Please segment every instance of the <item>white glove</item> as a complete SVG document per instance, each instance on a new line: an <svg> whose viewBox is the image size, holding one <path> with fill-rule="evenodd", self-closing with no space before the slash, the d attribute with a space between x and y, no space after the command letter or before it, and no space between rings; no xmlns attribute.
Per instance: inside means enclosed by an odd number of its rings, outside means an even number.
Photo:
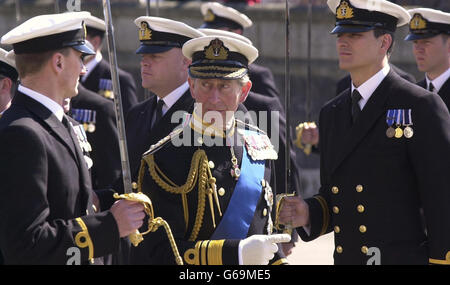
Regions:
<svg viewBox="0 0 450 285"><path fill-rule="evenodd" d="M242 265L267 265L274 255L278 250L276 243L290 242L291 236L287 234L275 234L273 235L254 235L240 241L239 245L240 253L242 257Z"/></svg>

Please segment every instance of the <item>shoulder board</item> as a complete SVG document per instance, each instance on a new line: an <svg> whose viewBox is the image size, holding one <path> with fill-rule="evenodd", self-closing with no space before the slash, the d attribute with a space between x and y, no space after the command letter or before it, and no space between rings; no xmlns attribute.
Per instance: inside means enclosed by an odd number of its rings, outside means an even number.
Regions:
<svg viewBox="0 0 450 285"><path fill-rule="evenodd" d="M258 128L258 127L248 123L246 123L240 120L236 119L235 118L236 124L236 126L239 128L243 128L255 131L259 133L261 133L267 135L264 131Z"/></svg>
<svg viewBox="0 0 450 285"><path fill-rule="evenodd" d="M160 149L170 141L174 138L178 136L183 132L183 128L178 128L178 127L174 130L168 135L159 141L155 144L150 147L143 155L143 157L150 155L154 153Z"/></svg>

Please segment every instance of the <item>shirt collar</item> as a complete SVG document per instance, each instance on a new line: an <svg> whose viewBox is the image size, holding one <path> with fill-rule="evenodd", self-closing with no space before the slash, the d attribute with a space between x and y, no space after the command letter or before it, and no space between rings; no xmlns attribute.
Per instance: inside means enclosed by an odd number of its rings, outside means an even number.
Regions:
<svg viewBox="0 0 450 285"><path fill-rule="evenodd" d="M434 88L434 92L436 92L436 94L450 77L450 69L449 67L446 71L433 80L429 80L428 76L425 76L427 84L427 86L426 84L427 90L430 83L430 82L433 84Z"/></svg>
<svg viewBox="0 0 450 285"><path fill-rule="evenodd" d="M189 89L189 85L187 81L171 92L163 98L162 98L157 97L157 101L161 100L161 99L165 102L164 103L162 110L163 115L172 107L185 92Z"/></svg>
<svg viewBox="0 0 450 285"><path fill-rule="evenodd" d="M355 88L356 89L358 90L362 97L362 98L359 102L361 109L362 110L376 89L381 83L390 71L390 67L388 63L382 69L365 82L360 86L357 89L352 82L351 87L351 92L353 92Z"/></svg>
<svg viewBox="0 0 450 285"><path fill-rule="evenodd" d="M209 123L205 122L201 116L197 103L192 114L190 123L189 124L192 129L198 133L209 136L218 136L223 138L227 137L231 137L234 133L235 129L235 118L233 114L227 121L225 131L222 125L213 123Z"/></svg>
<svg viewBox="0 0 450 285"><path fill-rule="evenodd" d="M48 97L28 88L22 85L19 85L17 90L37 101L43 105L53 113L58 119L61 122L64 115L64 111L61 105L54 101Z"/></svg>
<svg viewBox="0 0 450 285"><path fill-rule="evenodd" d="M84 82L88 77L92 70L99 64L102 59L102 55L100 51L98 51L93 59L89 61L89 62L85 64L86 70L86 74L83 75L81 81Z"/></svg>

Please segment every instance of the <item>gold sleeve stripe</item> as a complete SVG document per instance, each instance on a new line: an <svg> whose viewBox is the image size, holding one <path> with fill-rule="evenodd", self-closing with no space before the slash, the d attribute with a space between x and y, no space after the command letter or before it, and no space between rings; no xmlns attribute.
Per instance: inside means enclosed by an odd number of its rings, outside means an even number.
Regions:
<svg viewBox="0 0 450 285"><path fill-rule="evenodd" d="M448 251L446 255L445 260L435 259L430 258L429 261L429 263L433 264L446 265L450 265L450 251Z"/></svg>
<svg viewBox="0 0 450 285"><path fill-rule="evenodd" d="M223 265L222 255L222 251L225 240L213 240L209 242L208 249L208 261L209 265Z"/></svg>
<svg viewBox="0 0 450 285"><path fill-rule="evenodd" d="M185 251L184 255L184 259L187 264L192 265L223 265L222 256L222 251L225 240L206 240L202 241L198 241L195 245L195 248L192 248Z"/></svg>
<svg viewBox="0 0 450 285"><path fill-rule="evenodd" d="M288 262L286 258L282 258L272 263L271 265L279 265L288 264Z"/></svg>
<svg viewBox="0 0 450 285"><path fill-rule="evenodd" d="M201 265L208 265L207 258L207 254L209 241L207 240L202 242L201 243L201 252L200 250L201 256Z"/></svg>
<svg viewBox="0 0 450 285"><path fill-rule="evenodd" d="M320 234L321 235L325 234L326 231L328 227L329 221L329 212L328 208L327 203L323 197L319 196L315 196L314 198L319 202L322 208L323 212L323 221L322 228Z"/></svg>
<svg viewBox="0 0 450 285"><path fill-rule="evenodd" d="M81 218L76 218L76 220L82 229L82 231L76 234L75 238L75 242L76 244L79 248L83 248L88 247L89 251L89 257L90 262L93 262L94 252L94 246L89 234L88 229L84 222Z"/></svg>

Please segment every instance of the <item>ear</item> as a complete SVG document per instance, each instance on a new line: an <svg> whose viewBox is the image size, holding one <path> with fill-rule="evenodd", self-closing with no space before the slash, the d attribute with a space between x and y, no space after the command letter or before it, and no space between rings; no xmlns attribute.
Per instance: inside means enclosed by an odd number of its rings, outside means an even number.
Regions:
<svg viewBox="0 0 450 285"><path fill-rule="evenodd" d="M186 69L187 70L192 62L193 61L183 56L183 65Z"/></svg>
<svg viewBox="0 0 450 285"><path fill-rule="evenodd" d="M12 85L12 80L10 78L6 77L4 79L0 80L0 93L10 93Z"/></svg>
<svg viewBox="0 0 450 285"><path fill-rule="evenodd" d="M64 61L64 57L62 53L57 52L53 54L53 55L50 62L51 68L55 73L59 73L63 70L65 62Z"/></svg>
<svg viewBox="0 0 450 285"><path fill-rule="evenodd" d="M392 39L391 35L386 33L382 36L381 47L386 54L388 50L392 44L393 39Z"/></svg>
<svg viewBox="0 0 450 285"><path fill-rule="evenodd" d="M252 82L249 80L243 87L242 85L241 94L241 95L239 99L239 103L243 103L246 99L249 93L252 86Z"/></svg>

